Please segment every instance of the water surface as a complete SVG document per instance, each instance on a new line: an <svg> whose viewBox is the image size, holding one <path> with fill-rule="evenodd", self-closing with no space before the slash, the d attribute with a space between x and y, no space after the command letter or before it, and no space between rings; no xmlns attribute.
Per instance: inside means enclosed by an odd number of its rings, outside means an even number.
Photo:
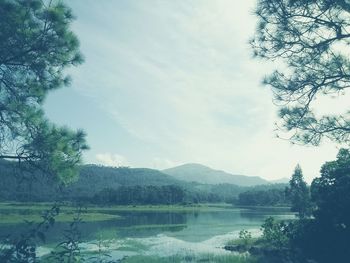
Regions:
<svg viewBox="0 0 350 263"><path fill-rule="evenodd" d="M122 218L99 222L87 222L80 225L82 239L81 250L89 253L98 251L101 247L114 257L112 259L118 259L128 255L146 255L169 256L181 254L211 253L216 254L231 253L222 249L227 241L237 238L240 230L245 229L251 231L254 236L258 236L260 232L260 226L267 217L272 216L278 219L292 220L295 216L284 208L242 208L228 207L218 209L183 211L127 211L109 212L118 214ZM47 233L47 242L39 248L39 254L48 254L54 245L61 241L63 231L68 228L68 223L56 223L54 228ZM1 233L20 233L25 228L25 224L0 226Z"/></svg>

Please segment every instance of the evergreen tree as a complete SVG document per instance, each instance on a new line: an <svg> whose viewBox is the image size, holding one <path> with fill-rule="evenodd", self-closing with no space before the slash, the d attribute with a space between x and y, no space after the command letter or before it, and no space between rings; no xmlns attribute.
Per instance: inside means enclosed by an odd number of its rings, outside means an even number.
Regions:
<svg viewBox="0 0 350 263"><path fill-rule="evenodd" d="M314 111L315 107L314 102L317 97L333 95L340 96L345 94L350 85L350 67L349 50L350 36L349 32L350 20L350 2L345 0L319 0L315 1L303 0L258 0L256 11L259 21L255 36L251 42L256 56L267 59L280 61L282 66L264 80L264 83L272 87L276 104L280 106L279 114L281 122L278 126L283 130L292 131L290 139L294 142L300 142L314 145L318 145L324 137L340 143L350 143L350 112L346 111L342 114L332 114L316 115Z"/></svg>
<svg viewBox="0 0 350 263"><path fill-rule="evenodd" d="M0 5L0 159L14 160L33 166L53 175L63 181L68 183L77 173L77 166L80 162L82 151L87 149L84 131L73 131L64 127L59 127L49 122L44 115L42 106L47 93L52 90L68 85L70 81L69 77L64 74L64 69L72 65L79 65L82 61L82 57L79 51L79 41L70 29L73 16L70 9L60 1L22 0L1 0Z"/></svg>
<svg viewBox="0 0 350 263"><path fill-rule="evenodd" d="M319 221L325 222L327 224L331 224L336 229L345 231L350 225L350 153L349 149L340 149L336 161L326 162L321 169L321 177L315 178L312 183L311 188L312 197L317 206L315 213L315 218Z"/></svg>
<svg viewBox="0 0 350 263"><path fill-rule="evenodd" d="M289 183L289 188L287 188L287 192L290 198L292 206L291 209L294 212L298 212L298 214L300 218L304 218L311 215L311 201L309 189L305 181L304 181L302 172L301 168L298 164L295 169L291 179Z"/></svg>
<svg viewBox="0 0 350 263"><path fill-rule="evenodd" d="M313 259L320 263L339 262L348 262L350 257L350 252L349 248L350 240L350 169L350 151L347 149L340 149L336 160L327 162L321 167L321 176L314 179L311 185L311 193L312 199L315 204L314 219L293 222L294 225L293 230L289 235L292 239L293 247L308 259Z"/></svg>

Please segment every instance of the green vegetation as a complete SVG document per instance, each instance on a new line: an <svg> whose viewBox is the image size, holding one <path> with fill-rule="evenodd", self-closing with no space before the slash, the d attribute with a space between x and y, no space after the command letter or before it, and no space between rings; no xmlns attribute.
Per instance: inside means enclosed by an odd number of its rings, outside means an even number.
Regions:
<svg viewBox="0 0 350 263"><path fill-rule="evenodd" d="M284 221L279 222L275 220L271 217L270 217L265 220L265 221L261 228L263 231L262 240L265 244L266 246L271 247L276 249L280 249L285 248L288 244L289 240L287 234L288 228L287 230L288 226Z"/></svg>
<svg viewBox="0 0 350 263"><path fill-rule="evenodd" d="M104 205L120 205L161 204L169 204L212 203L225 202L232 203L236 202L239 194L248 191L269 191L269 205L285 203L278 198L284 198L278 190L284 189L285 184L276 184L247 187L228 184L209 185L196 183L189 183L178 180L157 170L140 168L128 168L124 167L118 168L89 165L80 166L80 174L78 180L64 187L58 187L56 181L37 170L32 170L30 174L26 172L22 172L21 176L13 176L17 168L14 162L0 161L0 172L2 180L0 180L0 200L5 201L40 202L69 201L83 203L92 203ZM28 179L23 181L23 176ZM34 175L35 179L31 179Z"/></svg>
<svg viewBox="0 0 350 263"><path fill-rule="evenodd" d="M50 122L46 117L43 110L44 101L50 91L69 85L70 78L63 71L70 66L79 65L82 61L82 57L79 51L79 41L70 28L73 18L72 12L62 1L18 0L5 0L0 2L0 69L1 73L0 82L0 158L3 163L11 164L10 179L5 179L5 173L0 172L2 177L0 186L1 192L14 193L17 189L11 187L13 182L20 181L27 185L34 180L36 174L58 184L65 185L75 180L79 172L79 165L81 161L82 152L88 148L85 139L85 134L82 130L74 131L66 127L60 127ZM2 237L0 251L0 261L21 263L32 262L37 262L36 249L38 242L45 240L45 232L53 226L60 211L59 206L53 205L49 210L43 211L40 222L33 224L28 224L28 229L16 237ZM13 215L1 215L5 221L16 221ZM37 217L29 215L29 219L37 221ZM47 182L43 181L41 187L45 188ZM62 216L61 220L67 220L67 216Z"/></svg>
<svg viewBox="0 0 350 263"><path fill-rule="evenodd" d="M71 10L59 0L47 5L42 1L35 0L23 1L18 0L12 1L6 0L0 2L0 24L1 32L0 55L0 67L1 71L0 88L1 93L0 100L0 159L14 160L21 164L19 171L29 170L34 167L55 179L65 183L72 181L78 173L77 165L81 163L81 152L87 149L84 132L80 131L75 132L65 127L59 127L49 122L43 113L43 102L50 91L69 85L70 78L63 73L67 67L82 63L82 57L79 51L79 41L70 28L73 17Z"/></svg>
<svg viewBox="0 0 350 263"><path fill-rule="evenodd" d="M288 197L286 195L286 191L282 188L283 189L279 189L257 190L250 190L239 194L238 199L236 202L237 205L244 206L286 206L290 205L290 201Z"/></svg>
<svg viewBox="0 0 350 263"><path fill-rule="evenodd" d="M227 209L232 209L233 207L229 204L222 203L214 204L208 203L210 204L202 204L180 205L125 205L103 207L92 205L85 206L88 212L102 212L135 211L155 211L159 212L166 211L177 211L181 212L190 211L223 211ZM32 211L41 211L46 210L51 208L54 203L33 203L11 202L4 203L0 203L0 210L2 213L6 213L6 211L16 211L21 214ZM66 203L60 206L61 211L66 212L74 212L76 208L74 204Z"/></svg>
<svg viewBox="0 0 350 263"><path fill-rule="evenodd" d="M230 240L224 245L229 246L241 246L243 247L243 251L247 251L251 247L257 243L262 239L258 238L250 238L248 239L243 240L241 239L236 239Z"/></svg>
<svg viewBox="0 0 350 263"><path fill-rule="evenodd" d="M228 208L233 209L229 204L199 204L197 205L188 205L184 206L178 205L174 206L170 205L154 205L132 206L113 206L107 207L89 206L81 212L81 218L86 222L113 220L120 218L116 213L129 211L132 212L152 211L168 213L169 212L185 212L204 211L208 212L223 211L227 210ZM22 203L17 202L13 203L0 203L0 224L13 224L24 223L25 221L31 221L37 223L42 220L41 213L49 209L55 204L51 203ZM67 204L60 206L60 214L55 218L57 222L70 222L74 217L76 206ZM144 225L134 226L137 228L172 228L182 226L180 227L186 226L181 224L179 225Z"/></svg>
<svg viewBox="0 0 350 263"><path fill-rule="evenodd" d="M350 5L348 1L340 0L330 1L326 0L312 1L259 0L257 4L256 13L259 19L257 30L255 36L252 40L255 55L262 58L277 60L284 65L265 79L264 83L271 86L275 96L276 104L281 105L279 112L281 124L277 126L288 133L290 141L305 144L318 145L326 138L341 145L349 146L350 138L350 127L349 110L343 113L334 113L331 108L328 113L320 113L317 108L322 104L316 105L315 100L324 96L330 98L345 95L350 83L350 63L348 53L350 36L348 32L349 22ZM297 167L290 183L289 193L291 198L293 210L299 212L300 220L288 223L276 223L272 221L266 222L264 226L266 231L264 235L267 243L273 245L281 252L279 262L306 262L311 260L319 263L338 262L348 262L350 257L349 247L350 239L350 154L348 149L341 149L335 161L325 163L321 169L321 177L314 179L311 185L311 201L316 205L312 207L308 190L302 176L301 168ZM315 218L305 218L311 213Z"/></svg>
<svg viewBox="0 0 350 263"><path fill-rule="evenodd" d="M184 203L186 198L184 189L180 187L175 185L159 186L151 186L130 186L128 187L124 186L117 189L113 189L109 188L103 190L99 192L92 198L91 202L93 203L107 205L113 205L146 204L179 204Z"/></svg>
<svg viewBox="0 0 350 263"><path fill-rule="evenodd" d="M350 257L350 150L341 148L335 161L325 163L322 167L320 177L313 180L310 189L304 180L301 168L297 165L286 192L283 186L241 187L267 182L262 179L233 175L192 164L166 170L165 173L150 169L115 168L81 164L82 152L88 148L83 130L73 131L66 127L60 127L49 122L43 111L43 103L49 92L68 85L70 81L63 71L82 62L78 40L70 28L73 18L71 11L62 1L16 0L2 0L0 4L0 71L0 201L25 201L29 203L0 203L0 224L17 224L28 220L28 229L17 236L1 239L0 261L21 263L41 261L37 257L37 244L46 240L45 233L57 222L71 222L64 233L64 240L58 244L48 258L43 258L41 262L83 262L83 256L80 250L81 234L78 227L81 222L112 220L120 218L113 213L129 211L155 211L159 212L178 211L221 211L228 207L216 205L188 205L202 203L227 202L248 206L265 206L292 205L292 211L298 212L299 220L284 222L268 218L262 226L262 237L254 240L248 231L242 229L238 239L227 243L238 251L248 251L257 258L240 255L197 255L187 254L168 257L145 256L139 255L126 258L122 262L232 262L241 263L264 262L292 263L314 261L318 263L347 262ZM318 114L314 101L319 98L331 94L341 95L346 93L350 82L350 63L347 50L350 42L349 23L350 3L344 0L297 1L279 0L258 0L256 12L259 18L259 25L252 43L256 57L281 60L283 66L265 79L264 83L271 86L277 103L281 105L279 112L282 130L287 131L291 141L304 144L319 145L325 137L337 143L350 145L350 111L343 114ZM140 230L158 228L164 229L181 228L186 224L148 224L126 227ZM70 203L89 204L87 210L77 210ZM61 206L55 205L55 201L68 202Z"/></svg>
<svg viewBox="0 0 350 263"><path fill-rule="evenodd" d="M0 217L0 224L16 224L23 223L26 221L32 222L34 223L38 223L42 221L42 218L40 214L23 214L14 213L10 214L1 214ZM87 212L82 214L82 219L86 222L104 221L108 220L112 220L120 218L120 217L116 215L97 213L93 213ZM55 217L55 221L58 222L71 222L74 218L74 214L72 213L62 213Z"/></svg>
<svg viewBox="0 0 350 263"><path fill-rule="evenodd" d="M261 58L276 60L284 65L265 79L264 83L272 87L276 104L281 106L279 115L281 122L277 127L283 130L292 131L288 134L292 142L315 145L319 145L324 137L341 144L350 142L350 129L349 112L345 110L344 114L332 114L332 109L329 109L329 114L318 114L317 108L322 104L315 105L315 100L325 96L343 96L349 85L350 77L350 66L348 54L350 35L348 34L350 5L348 1L342 0L331 1L327 0L312 1L302 0L298 1L276 0L258 0L256 11L259 20L255 36L251 41L255 55Z"/></svg>
<svg viewBox="0 0 350 263"><path fill-rule="evenodd" d="M303 196L308 195L308 190L302 181L301 171L298 167L292 177L291 183L291 187L299 187L301 181L302 197L299 196L295 197L299 208L298 212L305 213L301 215L299 220L293 220L289 222L277 221L270 217L265 222L262 226L263 235L250 246L257 255L262 258L263 262L305 262L309 259L313 259L317 262L345 262L350 256L348 245L350 242L350 231L348 227L350 224L350 200L349 196L350 188L350 151L346 149L341 149L338 154L337 160L325 163L322 167L321 172L321 177L314 179L311 186L311 200L316 204L312 211L314 218L307 218L303 202L310 202L309 197L305 198ZM243 240L239 241L231 242L231 245L242 245L238 248L242 248ZM252 250L245 245L245 250ZM292 193L298 195L299 192ZM307 209L312 209L308 205ZM294 185L295 181L299 182ZM246 239L249 240L248 235Z"/></svg>
<svg viewBox="0 0 350 263"><path fill-rule="evenodd" d="M311 215L312 207L310 193L310 191L305 181L304 181L302 172L301 167L297 165L290 181L290 186L286 188L286 191L291 200L292 208L291 206L291 211L296 212L297 212L299 217L302 218L308 217Z"/></svg>
<svg viewBox="0 0 350 263"><path fill-rule="evenodd" d="M239 233L239 239L237 239L231 240L226 243L226 249L235 251L242 252L248 251L252 248L251 247L257 244L261 241L261 238L252 238L252 236L250 232L246 230L241 230Z"/></svg>

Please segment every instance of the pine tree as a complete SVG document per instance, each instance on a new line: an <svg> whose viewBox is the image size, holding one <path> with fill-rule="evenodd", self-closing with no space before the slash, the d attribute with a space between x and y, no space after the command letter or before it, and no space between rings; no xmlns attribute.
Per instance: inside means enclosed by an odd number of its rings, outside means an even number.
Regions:
<svg viewBox="0 0 350 263"><path fill-rule="evenodd" d="M79 51L79 41L70 28L73 17L71 11L62 1L20 0L1 0L0 5L0 159L15 160L21 163L41 169L47 174L51 174L62 181L69 182L77 173L77 166L80 162L82 151L87 149L84 131L73 131L64 127L59 127L49 122L43 112L43 103L49 91L69 85L70 78L64 74L64 70L71 65L79 65L82 61L82 57Z"/></svg>
<svg viewBox="0 0 350 263"><path fill-rule="evenodd" d="M307 217L311 215L311 201L309 188L303 178L302 170L300 166L301 165L297 165L292 176L290 181L289 182L289 188L287 188L287 192L290 198L292 206L291 209L293 212L297 212L299 217L303 218Z"/></svg>

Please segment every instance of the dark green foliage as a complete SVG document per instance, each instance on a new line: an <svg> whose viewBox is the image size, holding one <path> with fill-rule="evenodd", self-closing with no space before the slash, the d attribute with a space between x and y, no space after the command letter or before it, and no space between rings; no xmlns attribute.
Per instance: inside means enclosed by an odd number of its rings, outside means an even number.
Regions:
<svg viewBox="0 0 350 263"><path fill-rule="evenodd" d="M241 230L239 233L239 237L240 243L244 246L244 250L248 250L250 245L252 242L252 237L251 232L250 232L246 230Z"/></svg>
<svg viewBox="0 0 350 263"><path fill-rule="evenodd" d="M215 184L217 185L212 185L206 190L212 193L217 196L220 200L224 201L227 203L232 203L237 197L240 192L244 191L244 190L249 187L242 187L237 185L231 184Z"/></svg>
<svg viewBox="0 0 350 263"><path fill-rule="evenodd" d="M291 236L291 242L293 249L300 252L304 258L312 258L321 263L332 262L346 262L350 257L350 251L349 247L350 241L350 199L349 195L350 191L350 152L346 149L341 149L338 154L336 161L328 162L323 165L321 171L321 177L314 179L311 186L312 200L315 202L316 208L313 213L315 218L310 220L301 220L294 223L294 230Z"/></svg>
<svg viewBox="0 0 350 263"><path fill-rule="evenodd" d="M20 190L14 199L21 199L30 200L31 191L39 188L38 197L42 192L49 193L54 188L53 184L59 182L65 184L72 182L78 174L78 167L81 162L82 151L87 149L84 131L73 131L65 127L59 127L49 122L43 113L43 103L49 91L69 85L70 79L64 72L67 67L80 64L82 59L79 49L79 41L70 29L73 18L71 11L62 1L20 0L0 0L0 140L1 178L1 198L13 198L15 193ZM28 221L28 230L19 237L8 237L6 244L0 251L0 262L38 262L36 255L36 247L41 242L45 242L45 233L54 223L60 207L54 205L51 210L44 213L42 222L36 225ZM10 160L18 162L7 162L3 160ZM50 187L46 187L47 183L51 183Z"/></svg>
<svg viewBox="0 0 350 263"><path fill-rule="evenodd" d="M86 149L85 136L82 131L75 132L63 127L58 127L48 122L43 113L42 106L47 93L52 90L65 86L69 83L69 78L63 72L68 66L81 64L82 60L79 50L79 41L69 28L73 18L71 10L60 1L53 1L47 2L35 0L22 1L18 0L2 0L0 4L0 150L0 159L10 159L29 164L42 170L67 184L77 173L76 165L80 163L81 152Z"/></svg>
<svg viewBox="0 0 350 263"><path fill-rule="evenodd" d="M116 168L91 165L78 166L80 175L76 181L67 186L59 186L54 179L47 176L39 170L31 170L27 172L25 163L21 163L20 172L18 165L14 162L0 161L0 200L25 201L52 201L64 198L67 200L76 200L81 198L89 199L97 193L107 187L116 189L121 186L146 185L161 185L180 184L178 181L156 170L137 168L133 169L129 168Z"/></svg>
<svg viewBox="0 0 350 263"><path fill-rule="evenodd" d="M311 189L312 191L312 197L316 204L317 208L314 214L316 219L320 221L328 221L338 228L343 229L350 227L350 157L350 153L348 149L341 149L337 156L337 160L325 163L321 169L321 177L317 178L313 181Z"/></svg>
<svg viewBox="0 0 350 263"><path fill-rule="evenodd" d="M288 225L284 222L276 222L273 217L268 217L265 221L261 228L263 232L262 239L270 245L274 247L279 249L283 248L287 246L289 241L288 236Z"/></svg>
<svg viewBox="0 0 350 263"><path fill-rule="evenodd" d="M311 187L312 197L316 205L316 209L314 213L315 219L309 226L304 228L306 243L314 238L313 244L308 244L310 252L314 258L318 259L322 262L330 262L331 259L337 262L345 262L341 260L350 259L350 248L349 250L350 239L350 153L348 149L341 149L338 154L337 160L325 163L322 167L321 172L321 177L314 179ZM305 249L306 253L309 250Z"/></svg>
<svg viewBox="0 0 350 263"><path fill-rule="evenodd" d="M275 206L290 205L290 201L286 196L285 191L282 187L282 189L278 189L258 190L250 190L239 194L239 196L237 202L238 205L247 206Z"/></svg>
<svg viewBox="0 0 350 263"><path fill-rule="evenodd" d="M94 196L90 201L102 205L119 205L154 204L152 205L161 204L180 204L184 203L186 196L184 189L178 186L172 185L165 186L123 186L116 189L112 189L108 188L101 191Z"/></svg>
<svg viewBox="0 0 350 263"><path fill-rule="evenodd" d="M297 212L300 218L304 218L310 216L312 208L309 188L303 178L301 167L297 165L287 188L286 189L287 194L291 201L291 209L293 212Z"/></svg>
<svg viewBox="0 0 350 263"><path fill-rule="evenodd" d="M157 170L142 168L128 168L124 167L118 168L108 167L93 165L84 165L79 167L80 174L78 179L67 186L59 186L53 178L47 176L39 170L34 170L22 163L20 167L14 162L0 160L0 201L50 201L61 200L85 202L92 202L94 197L104 189L109 188L114 191L118 189L134 189L137 185L143 189L153 190L148 186L153 186L159 189L163 186L169 186L171 185L182 188L185 193L184 203L223 202L234 203L239 194L248 190L257 191L271 191L268 189L274 189L270 193L280 193L285 186L284 184L280 184L250 187L242 187L235 185L226 184L212 185L203 185L196 183L189 183L178 180ZM131 196L126 192L124 200L130 200ZM27 168L30 170L26 173Z"/></svg>
<svg viewBox="0 0 350 263"><path fill-rule="evenodd" d="M267 241L267 245L272 245L281 249L284 245L289 249L285 252L296 262L308 262L307 259L312 259L319 263L340 262L348 262L350 255L350 199L349 195L350 191L350 151L346 149L341 149L338 154L337 160L325 163L322 167L321 172L321 177L314 179L311 187L312 199L316 206L313 212L315 218L307 219L303 218L288 223L276 222L272 219L268 219L263 226L263 237ZM295 173L300 183L301 170L298 168Z"/></svg>
<svg viewBox="0 0 350 263"><path fill-rule="evenodd" d="M290 139L294 142L300 142L308 144L318 145L324 136L340 143L350 141L350 132L349 112L339 115L325 115L317 116L312 109L314 100L321 96L333 94L338 95L344 94L350 83L350 61L348 56L350 36L348 29L350 22L350 2L343 0L337 0L333 1L327 0L312 1L302 0L298 1L284 0L258 0L256 11L259 21L255 36L251 42L256 56L267 59L280 60L285 66L280 70L273 73L265 79L264 83L272 87L276 103L281 106L279 114L282 121L282 127L288 131L293 131Z"/></svg>

